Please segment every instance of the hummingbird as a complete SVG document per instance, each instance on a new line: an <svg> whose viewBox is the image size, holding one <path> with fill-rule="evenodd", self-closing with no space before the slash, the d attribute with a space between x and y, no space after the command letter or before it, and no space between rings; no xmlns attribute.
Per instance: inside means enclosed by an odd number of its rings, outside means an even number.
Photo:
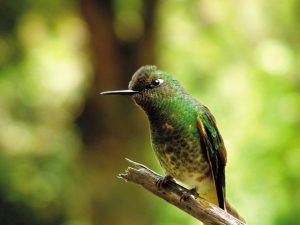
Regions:
<svg viewBox="0 0 300 225"><path fill-rule="evenodd" d="M152 146L159 162L167 175L159 183L164 184L170 180L174 179L186 184L194 190L202 197L238 218L244 221L226 199L225 186L225 167L227 159L226 149L221 135L217 126L216 121L209 109L187 93L181 84L170 74L160 70L155 66L150 65L141 67L133 75L127 90L108 91L100 93L103 95L126 95L131 96L134 102L144 111L148 118L150 125Z"/></svg>

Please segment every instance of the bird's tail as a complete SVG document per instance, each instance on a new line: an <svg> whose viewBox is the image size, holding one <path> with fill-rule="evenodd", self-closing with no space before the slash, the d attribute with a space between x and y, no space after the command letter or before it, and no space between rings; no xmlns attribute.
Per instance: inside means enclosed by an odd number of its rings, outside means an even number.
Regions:
<svg viewBox="0 0 300 225"><path fill-rule="evenodd" d="M233 216L238 219L246 223L245 219L241 216L239 214L235 208L233 207L232 206L228 201L226 198L225 203L226 211Z"/></svg>

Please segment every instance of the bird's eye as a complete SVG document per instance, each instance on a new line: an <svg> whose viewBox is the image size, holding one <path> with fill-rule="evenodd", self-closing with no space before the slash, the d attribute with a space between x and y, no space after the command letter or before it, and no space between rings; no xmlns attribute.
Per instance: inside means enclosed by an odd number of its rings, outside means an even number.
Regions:
<svg viewBox="0 0 300 225"><path fill-rule="evenodd" d="M152 81L152 85L155 87L156 87L162 84L163 82L163 80L161 79L156 79Z"/></svg>

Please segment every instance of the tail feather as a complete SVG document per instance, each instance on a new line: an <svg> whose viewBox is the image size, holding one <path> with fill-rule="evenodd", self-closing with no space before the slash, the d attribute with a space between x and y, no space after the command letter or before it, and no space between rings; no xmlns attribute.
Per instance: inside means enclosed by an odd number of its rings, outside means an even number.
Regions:
<svg viewBox="0 0 300 225"><path fill-rule="evenodd" d="M239 214L235 208L233 207L232 206L227 200L227 198L225 202L226 211L233 216L238 219L246 223L245 219L241 216Z"/></svg>

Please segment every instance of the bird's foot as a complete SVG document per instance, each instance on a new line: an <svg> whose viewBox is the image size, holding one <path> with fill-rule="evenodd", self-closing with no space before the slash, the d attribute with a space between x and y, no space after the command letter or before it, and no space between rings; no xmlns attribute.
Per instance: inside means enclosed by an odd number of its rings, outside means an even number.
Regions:
<svg viewBox="0 0 300 225"><path fill-rule="evenodd" d="M180 202L182 201L186 201L189 197L194 196L194 197L196 200L199 196L198 192L197 194L197 189L195 188L193 188L183 193L180 198Z"/></svg>
<svg viewBox="0 0 300 225"><path fill-rule="evenodd" d="M173 181L174 181L173 177L169 175L165 175L167 176L158 179L156 183L157 187L160 188L161 188L167 184L168 182Z"/></svg>

